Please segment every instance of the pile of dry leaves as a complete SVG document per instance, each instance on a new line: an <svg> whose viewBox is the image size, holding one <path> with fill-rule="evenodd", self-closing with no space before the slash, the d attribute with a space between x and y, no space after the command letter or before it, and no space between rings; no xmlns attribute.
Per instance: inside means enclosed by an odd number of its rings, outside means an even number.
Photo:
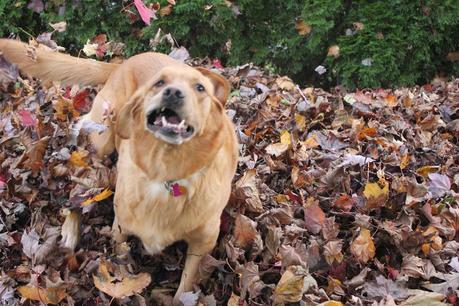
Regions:
<svg viewBox="0 0 459 306"><path fill-rule="evenodd" d="M270 75L250 65L220 70L231 80L234 89L228 102L228 113L235 123L240 142L240 162L230 202L222 217L221 234L213 253L204 258L200 270L202 281L196 293L188 293L181 298L185 305L282 305L290 303L297 305L433 305L458 304L459 270L458 252L459 244L459 80L396 90L365 90L350 94L340 87L329 93L317 88L301 88L287 78ZM95 157L83 134L69 127L80 115L88 111L97 88L42 86L34 80L21 78L15 68L0 57L0 138L0 269L0 305L37 305L41 303L69 305L168 305L177 286L184 261L184 245L179 243L169 248L161 255L152 257L145 254L136 239L131 239L126 247L131 251L121 256L110 238L116 155L102 161ZM75 209L83 210L80 242L70 242L60 235L64 222L76 216ZM82 128L87 130L104 129L101 125L94 124ZM62 246L78 243L74 253Z"/></svg>

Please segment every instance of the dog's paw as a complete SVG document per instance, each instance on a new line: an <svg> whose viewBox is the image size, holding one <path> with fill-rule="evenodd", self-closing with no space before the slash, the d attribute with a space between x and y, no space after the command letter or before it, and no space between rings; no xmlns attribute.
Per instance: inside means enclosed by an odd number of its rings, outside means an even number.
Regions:
<svg viewBox="0 0 459 306"><path fill-rule="evenodd" d="M62 226L61 233L62 238L61 242L62 246L70 249L73 251L76 247L79 241L80 237L80 212L77 210L70 211L69 209L64 209L62 213L66 217L64 222Z"/></svg>

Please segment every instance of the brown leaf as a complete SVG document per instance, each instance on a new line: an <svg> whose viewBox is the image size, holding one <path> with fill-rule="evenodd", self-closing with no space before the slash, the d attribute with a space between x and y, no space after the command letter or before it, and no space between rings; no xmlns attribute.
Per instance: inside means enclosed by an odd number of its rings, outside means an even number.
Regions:
<svg viewBox="0 0 459 306"><path fill-rule="evenodd" d="M335 240L333 241L329 241L324 247L324 249L323 254L328 264L331 265L335 262L337 263L341 263L343 259L342 248L342 240Z"/></svg>
<svg viewBox="0 0 459 306"><path fill-rule="evenodd" d="M33 171L37 171L41 169L44 163L44 159L43 161L50 137L49 136L45 136L47 137L44 137L38 141L30 145L28 150L26 153L27 160L24 163L24 167Z"/></svg>
<svg viewBox="0 0 459 306"><path fill-rule="evenodd" d="M305 278L307 274L306 270L300 266L290 266L283 274L276 287L274 291L274 305L282 305L285 303L290 303L297 302L301 300L303 295L309 288L305 288Z"/></svg>
<svg viewBox="0 0 459 306"><path fill-rule="evenodd" d="M256 169L251 169L246 171L242 178L239 179L235 184L235 192L238 198L245 201L248 205L249 209L254 212L262 212L263 208L261 201L259 197L259 192L257 186Z"/></svg>
<svg viewBox="0 0 459 306"><path fill-rule="evenodd" d="M318 201L316 201L312 199L313 200L307 201L310 203L305 204L304 213L305 220L306 224L305 224L307 229L313 234L317 234L321 231L323 224L325 220L325 214L318 204Z"/></svg>
<svg viewBox="0 0 459 306"><path fill-rule="evenodd" d="M108 269L108 264L105 260L101 260L97 273L93 274L93 278L94 284L98 289L107 294L115 298L122 298L134 295L143 291L143 289L149 285L151 281L150 273L141 273L137 275L130 275L125 273L114 278L110 273Z"/></svg>
<svg viewBox="0 0 459 306"><path fill-rule="evenodd" d="M234 231L233 235L235 240L235 245L239 247L245 248L250 244L256 239L257 235L259 235L256 229L257 223L254 221L243 215L240 214L236 217Z"/></svg>
<svg viewBox="0 0 459 306"><path fill-rule="evenodd" d="M50 304L55 305L62 301L67 295L66 290L64 287L45 288L41 288L31 284L26 285L18 287L17 289L20 295L24 298L36 301L39 301L46 304Z"/></svg>
<svg viewBox="0 0 459 306"><path fill-rule="evenodd" d="M370 260L375 257L375 246L369 230L364 228L361 228L359 236L351 243L350 248L351 253L362 263L366 263Z"/></svg>
<svg viewBox="0 0 459 306"><path fill-rule="evenodd" d="M295 28L297 31L299 35L303 36L308 35L311 31L311 26L304 21L300 19L296 19L298 20L295 20Z"/></svg>

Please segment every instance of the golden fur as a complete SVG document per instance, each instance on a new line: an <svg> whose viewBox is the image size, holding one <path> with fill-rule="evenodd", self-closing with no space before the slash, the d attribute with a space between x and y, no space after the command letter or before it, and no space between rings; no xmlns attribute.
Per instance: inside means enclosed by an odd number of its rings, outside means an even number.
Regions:
<svg viewBox="0 0 459 306"><path fill-rule="evenodd" d="M84 118L101 123L104 111L104 102L108 102L113 108L117 117L117 122L101 135L91 135L92 142L100 156L110 153L116 148L119 154L117 168L118 174L115 198L115 219L113 227L114 238L119 242L125 241L126 235L134 235L140 238L148 252L154 254L175 241L184 240L188 243L187 257L181 281L174 300L177 305L181 293L192 290L201 257L213 249L218 237L221 213L229 198L232 180L237 164L237 143L232 122L225 114L224 107L230 88L228 83L222 76L202 68L192 68L159 53L146 53L131 57L121 64L110 64L84 59L80 59L38 48L35 62L26 53L27 45L16 41L0 39L0 50L8 60L17 63L24 72L48 80L60 80L67 83L95 84L106 83L95 99L92 110ZM172 86L180 89L184 94L183 118L195 128L194 136L175 145L157 137L146 127L147 113L161 104L164 88ZM166 187L170 180L186 188L186 194L173 197ZM198 92L195 88L196 83L202 84L206 91ZM158 80L164 81L164 86L158 86Z"/></svg>

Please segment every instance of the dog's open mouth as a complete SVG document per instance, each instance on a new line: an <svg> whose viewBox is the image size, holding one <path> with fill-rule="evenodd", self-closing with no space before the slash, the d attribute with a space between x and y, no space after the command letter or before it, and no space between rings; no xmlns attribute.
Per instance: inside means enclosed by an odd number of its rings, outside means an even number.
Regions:
<svg viewBox="0 0 459 306"><path fill-rule="evenodd" d="M176 143L180 143L184 140L188 139L193 135L194 129L192 126L188 125L186 121L179 116L174 110L167 108L163 107L154 110L150 112L147 116L147 127L158 136L162 139L166 141Z"/></svg>

